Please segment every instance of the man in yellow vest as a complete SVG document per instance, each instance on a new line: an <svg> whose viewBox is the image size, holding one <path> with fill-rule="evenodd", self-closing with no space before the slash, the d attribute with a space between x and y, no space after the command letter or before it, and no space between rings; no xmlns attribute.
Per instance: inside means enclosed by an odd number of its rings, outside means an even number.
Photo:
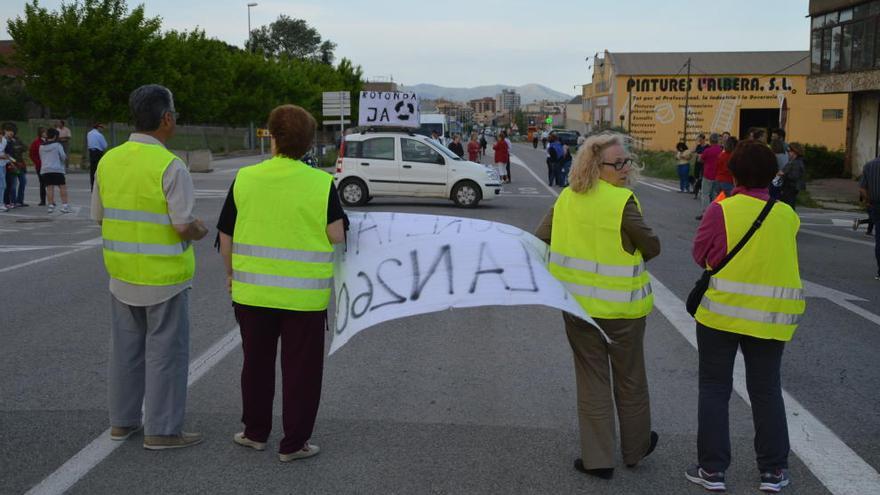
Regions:
<svg viewBox="0 0 880 495"><path fill-rule="evenodd" d="M650 405L643 350L646 317L652 309L653 297L645 262L660 253L659 239L645 223L633 192L625 187L634 175L633 163L626 150L623 136L610 132L589 137L580 148L570 175L570 186L563 191L535 235L551 245L549 271L563 283L585 310L614 342L606 343L599 332L585 321L566 313L564 317L566 332L574 354L582 457L573 462L576 470L605 479L613 477L615 461L615 431L613 391L621 433L621 448L625 464L632 468L655 449L659 436L651 430Z"/></svg>
<svg viewBox="0 0 880 495"><path fill-rule="evenodd" d="M92 197L92 218L102 225L104 263L110 276L111 310L111 348L109 360L109 409L112 439L122 441L144 427L144 449L157 450L187 447L201 442L202 434L182 432L186 404L189 351L188 295L195 264L192 241L201 239L208 233L204 224L193 216L194 190L191 178L183 162L164 147L174 133L177 119L171 92L160 85L145 85L132 92L129 101L135 128L128 142L109 150L100 161Z"/></svg>

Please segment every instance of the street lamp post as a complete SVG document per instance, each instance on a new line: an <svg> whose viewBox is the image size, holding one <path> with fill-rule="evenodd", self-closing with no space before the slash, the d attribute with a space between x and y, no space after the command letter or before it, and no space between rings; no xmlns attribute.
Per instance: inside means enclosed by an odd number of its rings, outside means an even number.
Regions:
<svg viewBox="0 0 880 495"><path fill-rule="evenodd" d="M251 8L259 5L255 2L247 3L248 21L248 35L247 42L249 46L249 51L253 52L252 36L251 21ZM251 121L249 127L249 139L250 149L254 149L254 128L253 121Z"/></svg>
<svg viewBox="0 0 880 495"><path fill-rule="evenodd" d="M248 20L248 37L247 39L250 46L250 51L252 51L252 47L251 40L252 36L251 23L251 8L256 6L259 4L252 2L247 4Z"/></svg>

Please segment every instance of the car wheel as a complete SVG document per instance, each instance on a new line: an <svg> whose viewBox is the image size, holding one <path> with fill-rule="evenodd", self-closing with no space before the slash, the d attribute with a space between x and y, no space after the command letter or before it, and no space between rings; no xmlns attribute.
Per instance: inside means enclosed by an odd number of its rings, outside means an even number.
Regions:
<svg viewBox="0 0 880 495"><path fill-rule="evenodd" d="M471 181L462 181L455 185L452 191L452 199L457 206L467 208L471 208L477 206L481 199L481 191L478 185Z"/></svg>
<svg viewBox="0 0 880 495"><path fill-rule="evenodd" d="M340 184L339 193L342 203L348 206L360 206L365 204L369 199L369 197L366 185L360 179L350 178L345 180Z"/></svg>

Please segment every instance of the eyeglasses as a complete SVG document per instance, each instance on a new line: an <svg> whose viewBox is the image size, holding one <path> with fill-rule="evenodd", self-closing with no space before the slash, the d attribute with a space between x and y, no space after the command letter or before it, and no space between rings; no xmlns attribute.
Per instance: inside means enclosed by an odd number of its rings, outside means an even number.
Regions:
<svg viewBox="0 0 880 495"><path fill-rule="evenodd" d="M634 160L630 158L627 158L621 161L612 163L606 162L602 162L602 165L612 166L615 170L619 171L627 166L631 166L634 162Z"/></svg>

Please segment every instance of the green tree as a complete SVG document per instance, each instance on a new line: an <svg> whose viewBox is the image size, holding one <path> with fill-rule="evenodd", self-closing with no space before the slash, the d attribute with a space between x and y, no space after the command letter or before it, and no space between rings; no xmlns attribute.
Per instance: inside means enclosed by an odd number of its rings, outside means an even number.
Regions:
<svg viewBox="0 0 880 495"><path fill-rule="evenodd" d="M125 0L87 0L62 4L58 11L50 11L40 6L38 0L25 4L25 15L7 21L7 28L16 45L15 63L25 71L24 79L29 93L56 113L86 116L92 119L127 118L127 97L133 89L155 77L157 67L161 66L161 54L155 49L161 22L159 17L147 18L142 4L129 13Z"/></svg>
<svg viewBox="0 0 880 495"><path fill-rule="evenodd" d="M285 56L298 59L309 59L321 61L327 64L332 64L334 57L335 43L328 40L323 41L317 30L309 25L305 20L292 18L282 14L278 19L267 26L263 26L252 31L247 46L248 51L262 54L268 58L281 58Z"/></svg>

